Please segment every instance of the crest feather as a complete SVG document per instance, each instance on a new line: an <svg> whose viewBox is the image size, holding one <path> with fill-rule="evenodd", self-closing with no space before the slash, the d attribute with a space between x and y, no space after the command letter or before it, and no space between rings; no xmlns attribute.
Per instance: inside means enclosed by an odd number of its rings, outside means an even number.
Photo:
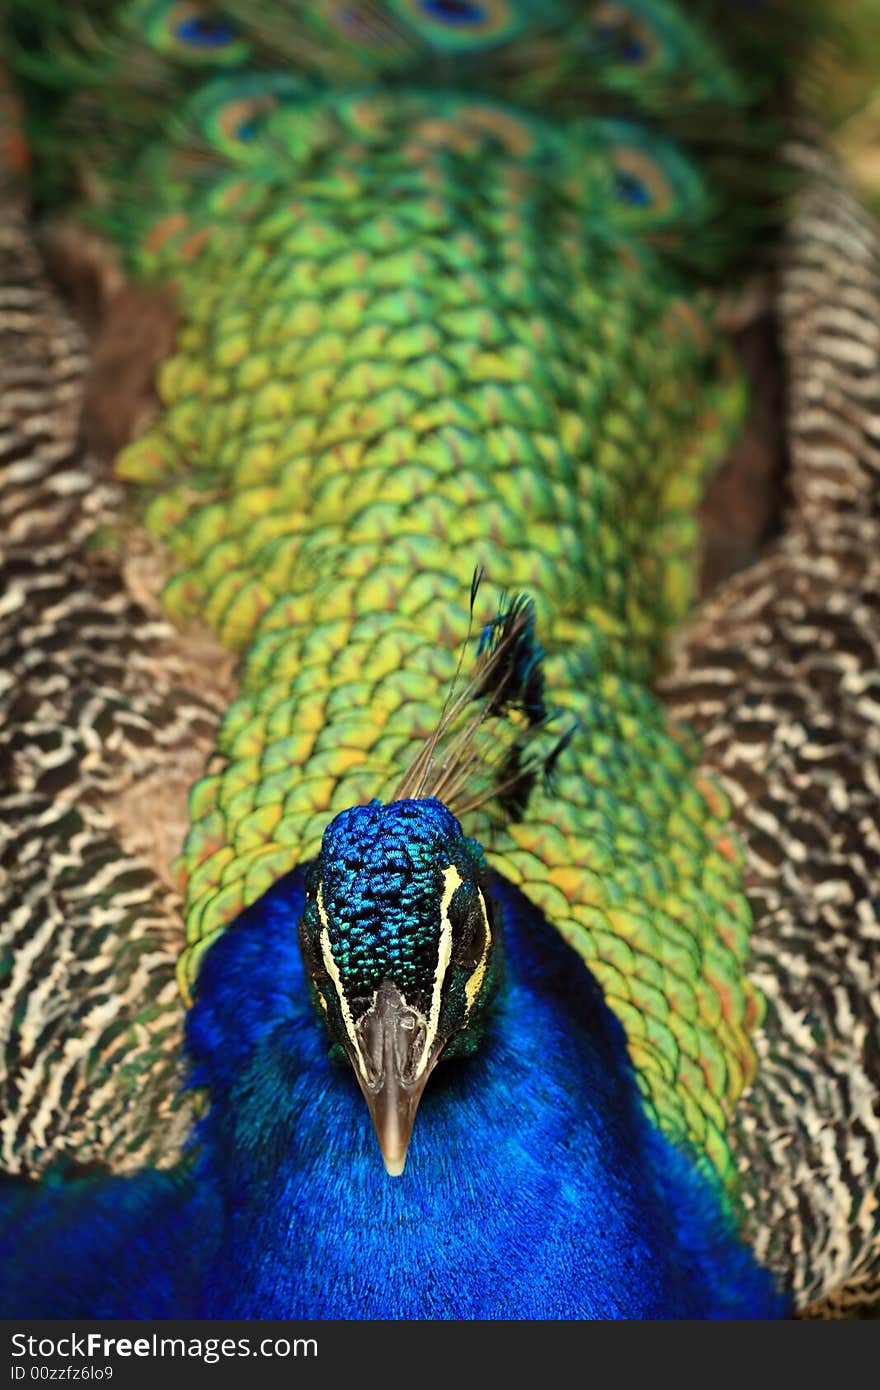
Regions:
<svg viewBox="0 0 880 1390"><path fill-rule="evenodd" d="M545 705L543 652L535 632L535 603L522 593L503 599L497 614L481 629L473 671L461 689L457 690L465 650L435 728L417 752L395 790L394 800L436 798L459 817L495 800L507 819L520 819L539 776L549 781L560 755L575 730L569 728L548 742L546 734L559 713ZM470 639L476 598L484 575L480 568L473 575L470 599L470 621L465 647Z"/></svg>

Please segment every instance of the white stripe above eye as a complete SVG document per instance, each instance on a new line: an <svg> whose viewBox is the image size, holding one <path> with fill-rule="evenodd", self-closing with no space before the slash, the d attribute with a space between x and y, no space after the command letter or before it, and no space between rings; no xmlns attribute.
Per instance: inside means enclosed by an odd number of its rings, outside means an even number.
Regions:
<svg viewBox="0 0 880 1390"><path fill-rule="evenodd" d="M442 989L452 952L452 927L449 918L449 909L453 895L463 881L456 865L449 865L444 872L444 889L440 905L441 926L438 947L438 959L433 982L432 998L425 1040L415 1077L420 1077L427 1065L431 1049L437 1033L442 999Z"/></svg>
<svg viewBox="0 0 880 1390"><path fill-rule="evenodd" d="M344 1024L356 1056L358 1068L366 1081L367 1077L365 1061L361 1050L349 1004L344 992L340 974L332 952L329 933L329 919L323 902L322 883L317 890L316 903L322 927L320 942L323 962L337 994Z"/></svg>

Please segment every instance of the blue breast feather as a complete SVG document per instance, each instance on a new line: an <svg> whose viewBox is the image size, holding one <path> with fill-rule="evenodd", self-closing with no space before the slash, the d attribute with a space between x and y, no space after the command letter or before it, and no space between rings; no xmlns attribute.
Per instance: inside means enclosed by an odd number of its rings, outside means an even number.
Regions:
<svg viewBox="0 0 880 1390"><path fill-rule="evenodd" d="M713 1181L660 1135L643 1113L620 1027L582 963L522 895L496 879L492 887L506 935L506 976L489 1033L475 1057L439 1066L425 1094L403 1177L387 1178L353 1073L326 1060L327 1045L308 1001L295 930L303 905L303 875L298 871L281 880L221 938L205 958L187 1035L194 1083L209 1087L211 1102L186 1163L173 1173L145 1172L130 1178L54 1176L35 1186L8 1180L0 1188L0 1314L7 1316L390 1318L766 1317L786 1315L790 1306L732 1231Z"/></svg>

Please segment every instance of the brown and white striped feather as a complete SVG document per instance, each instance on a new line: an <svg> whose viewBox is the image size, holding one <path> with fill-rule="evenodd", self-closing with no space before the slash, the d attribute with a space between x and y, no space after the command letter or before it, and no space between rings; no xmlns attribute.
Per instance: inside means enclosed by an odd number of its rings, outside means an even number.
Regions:
<svg viewBox="0 0 880 1390"><path fill-rule="evenodd" d="M758 1255L793 1290L799 1305L830 1315L867 1311L877 1305L880 1255L877 1173L880 1167L880 467L880 235L830 159L811 141L791 151L807 178L789 228L780 277L779 318L787 373L791 506L783 540L761 561L731 581L704 605L679 648L664 694L673 712L697 727L704 741L705 761L728 791L745 852L746 883L755 919L750 974L768 1002L759 1037L756 1081L737 1108L735 1134L744 1194L746 1231Z"/></svg>
<svg viewBox="0 0 880 1390"><path fill-rule="evenodd" d="M121 569L93 548L99 529L124 524L123 496L76 445L87 345L49 285L33 246L22 201L6 186L0 240L0 849L0 1165L6 1172L38 1175L54 1164L105 1165L116 1171L175 1161L191 1121L192 1101L179 1095L183 1009L173 974L183 935L178 899L170 881L168 848L182 833L186 786L200 771L227 693L193 688L194 659L166 620L128 592Z"/></svg>

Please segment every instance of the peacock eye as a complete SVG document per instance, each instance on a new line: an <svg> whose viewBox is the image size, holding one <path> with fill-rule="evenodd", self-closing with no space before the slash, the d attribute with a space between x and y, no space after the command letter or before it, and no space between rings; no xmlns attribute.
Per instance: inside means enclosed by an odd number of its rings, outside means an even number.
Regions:
<svg viewBox="0 0 880 1390"><path fill-rule="evenodd" d="M477 901L472 901L462 911L458 922L452 914L453 927L457 940L456 963L468 971L473 971L484 957L487 939L487 923L480 905Z"/></svg>
<svg viewBox="0 0 880 1390"><path fill-rule="evenodd" d="M438 22L464 27L481 25L487 20L486 6L466 0L420 0L420 8L425 17Z"/></svg>
<svg viewBox="0 0 880 1390"><path fill-rule="evenodd" d="M319 961L308 933L303 924L301 924L298 935L300 949L308 977L314 981L327 973L321 970Z"/></svg>

